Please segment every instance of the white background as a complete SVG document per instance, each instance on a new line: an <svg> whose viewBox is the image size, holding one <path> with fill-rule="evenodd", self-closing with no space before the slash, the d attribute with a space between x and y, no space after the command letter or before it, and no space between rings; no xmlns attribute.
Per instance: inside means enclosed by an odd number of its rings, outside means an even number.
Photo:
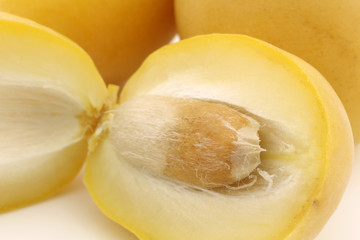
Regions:
<svg viewBox="0 0 360 240"><path fill-rule="evenodd" d="M92 201L85 188L82 182L82 174L80 174L69 186L52 198L38 204L0 215L0 239L3 240L137 240L134 236L119 225L111 221L101 213ZM360 145L356 150L356 157L352 177L346 192L337 210L329 221L316 240L360 240Z"/></svg>

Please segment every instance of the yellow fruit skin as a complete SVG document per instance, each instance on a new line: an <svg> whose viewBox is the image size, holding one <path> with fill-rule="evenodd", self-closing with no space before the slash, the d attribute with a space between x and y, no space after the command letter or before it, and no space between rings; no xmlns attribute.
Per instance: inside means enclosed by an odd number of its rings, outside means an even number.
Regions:
<svg viewBox="0 0 360 240"><path fill-rule="evenodd" d="M90 54L106 83L122 84L138 67L146 56L154 50L164 44L170 41L175 32L173 16L173 4L171 0L105 0L103 1L93 0L0 0L0 10L31 19L41 24L49 27L65 35L76 42Z"/></svg>
<svg viewBox="0 0 360 240"><path fill-rule="evenodd" d="M3 149L0 150L0 212L7 211L37 202L52 195L71 181L81 168L86 157L87 151L87 131L93 124L108 95L106 87L89 56L81 48L65 37L32 21L5 13L0 12L0 87L6 89L7 85L22 86L24 90L28 87L32 89L38 88L58 91L74 101L83 111L82 116L67 116L72 117L80 124L72 139L55 149L36 149L30 153L31 157L17 158L19 156L3 157L2 153ZM28 121L30 126L32 121L36 120L36 106L34 114L30 114L23 122ZM0 129L3 141L9 141L4 133L8 129ZM39 103L38 109L42 108L46 103ZM47 136L49 141L58 136ZM19 100L24 96L18 95ZM60 123L57 128L63 127ZM37 129L28 129L35 132ZM51 115L51 113L43 112L45 114ZM20 147L19 152L24 152ZM16 148L16 144L10 147ZM35 98L40 96L29 96ZM16 92L11 93L16 96Z"/></svg>
<svg viewBox="0 0 360 240"><path fill-rule="evenodd" d="M287 225L279 234L260 239L274 240L309 240L314 238L319 232L335 209L340 200L349 179L354 151L353 138L349 121L341 102L331 87L318 72L302 60L275 47L258 40L244 36L230 35L215 35L196 37L161 49L150 56L126 85L121 95L121 103L135 97L150 93L162 85L180 76L184 76L205 84L219 86L220 81L232 81L235 86L237 76L232 76L227 67L222 65L222 59L218 60L219 68L224 68L225 79L205 81L202 76L202 71L214 72L212 69L206 69L206 60L197 54L198 49L214 49L217 44L238 47L241 41L252 46L275 61L284 64L289 68L296 68L321 105L323 126L325 126L325 133L322 137L324 145L322 160L322 171L317 174L316 186L311 193L311 198L303 206L301 214L296 216L291 222L283 223L272 222L276 225ZM121 167L108 140L104 140L90 156L85 169L85 181L90 193L101 210L115 221L122 224L136 234L141 239L147 240L155 238L159 240L167 240L169 235L177 239L182 239L178 236L174 237L173 228L173 222L169 221L167 227L160 228L160 232L156 232L159 228L139 229L136 225L136 217L139 213L133 213L121 206L120 201L129 204L129 208L134 208L133 204L138 203L129 200L127 194L134 195L142 199L146 194L133 192L120 183L134 181L115 177L119 174L116 169ZM231 57L234 53L228 50L223 52L223 58ZM181 59L186 55L196 58L189 61ZM144 221L151 225L152 221L145 217ZM218 236L211 236L210 239L219 239ZM173 61L178 61L180 65L174 65ZM176 226L181 231L183 226ZM211 83L211 81L219 81L219 83ZM140 208L145 206L137 206L136 209ZM194 67L194 62L199 65ZM152 80L156 77L156 81Z"/></svg>
<svg viewBox="0 0 360 240"><path fill-rule="evenodd" d="M262 0L233 0L229 1L215 0L175 0L175 11L178 30L181 37L185 38L201 34L218 33L233 33L244 34L261 39L300 57L312 65L321 72L330 83L342 101L350 119L356 144L360 141L360 56L360 28L356 26L360 21L360 2L353 0L319 0L315 1L309 0L300 1L296 0L289 0L285 1L279 0L268 1Z"/></svg>
<svg viewBox="0 0 360 240"><path fill-rule="evenodd" d="M342 197L351 173L352 161L354 157L354 148L353 137L347 115L338 97L330 85L323 83L321 74L297 57L286 53L306 74L313 85L323 105L328 129L326 139L327 142L325 156L325 163L322 182L318 190L319 192L315 194L311 206L290 234L284 239L289 240L299 240L314 239L317 235L335 210Z"/></svg>
<svg viewBox="0 0 360 240"><path fill-rule="evenodd" d="M72 41L60 34L50 29L40 25L32 21L6 13L0 12L1 29L0 36L1 44L0 49L2 58L0 60L0 71L3 78L11 79L13 82L18 81L24 85L40 84L48 86L54 86L67 91L89 111L97 112L101 109L107 96L107 90L105 85L88 54ZM16 58L21 58L21 64L16 63ZM45 67L50 63L50 67Z"/></svg>

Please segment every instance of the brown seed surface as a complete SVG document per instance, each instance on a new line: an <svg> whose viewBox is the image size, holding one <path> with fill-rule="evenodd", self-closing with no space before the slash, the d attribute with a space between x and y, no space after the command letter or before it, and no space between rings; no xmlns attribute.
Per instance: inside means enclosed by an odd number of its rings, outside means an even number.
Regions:
<svg viewBox="0 0 360 240"><path fill-rule="evenodd" d="M235 110L220 104L198 101L191 101L177 106L177 120L175 125L170 129L172 138L168 143L169 145L167 157L167 164L164 171L164 175L194 185L208 188L228 185L238 181L240 176L234 176L235 168L241 167L246 173L247 176L253 169L253 164L248 164L249 160L246 152L238 152L242 145L241 142L247 139L239 139L245 137L239 135L241 129L248 128L252 129L254 123L248 118ZM257 155L255 161L259 161L260 148L257 144ZM244 165L241 166L238 161L244 161ZM243 142L243 145L248 146L248 143ZM251 144L250 148L255 148ZM255 167L259 164L255 162Z"/></svg>

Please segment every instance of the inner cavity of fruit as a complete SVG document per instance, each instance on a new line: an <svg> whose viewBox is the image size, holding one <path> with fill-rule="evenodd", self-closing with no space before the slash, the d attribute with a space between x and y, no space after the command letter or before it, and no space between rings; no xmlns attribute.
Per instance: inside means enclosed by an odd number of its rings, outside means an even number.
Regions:
<svg viewBox="0 0 360 240"><path fill-rule="evenodd" d="M165 177L199 187L213 188L231 185L249 176L260 164L260 153L264 150L260 147L259 130L259 123L252 118L228 106L218 103L192 99L178 98L153 95L148 95L131 100L121 104L114 114L114 118L110 125L110 138L116 152L120 157L137 166L148 170L157 175Z"/></svg>
<svg viewBox="0 0 360 240"><path fill-rule="evenodd" d="M27 159L48 152L68 146L82 138L85 131L82 124L82 120L79 116L83 115L83 110L81 105L78 101L62 90L35 86L25 86L0 83L0 130L5 137L0 138L0 152L1 164L12 162L22 159Z"/></svg>

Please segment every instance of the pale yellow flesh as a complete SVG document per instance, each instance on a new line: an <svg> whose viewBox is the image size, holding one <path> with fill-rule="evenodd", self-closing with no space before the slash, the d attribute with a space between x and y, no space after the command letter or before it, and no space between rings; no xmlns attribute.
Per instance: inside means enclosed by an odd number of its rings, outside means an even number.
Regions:
<svg viewBox="0 0 360 240"><path fill-rule="evenodd" d="M85 180L88 188L95 201L108 216L127 227L142 239L254 239L306 239L301 237L305 232L310 238L318 233L339 200L347 180L352 156L352 137L348 121L340 102L332 90L320 75L312 74L314 70L309 65L262 42L243 36L223 36L216 35L194 38L162 49L152 55L126 85L121 96L121 102L152 94L175 97L204 99L234 105L253 115L265 123L259 134L267 140L262 145L266 150L262 157L259 180L254 186L244 191L234 191L216 192L199 189L195 190L188 186L150 173L134 165L116 153L115 146L104 133L103 141L95 152L91 154L87 163ZM332 197L327 193L335 179L337 183L336 191ZM327 206L315 215L314 204ZM343 157L332 155L335 150ZM269 130L268 125L276 126L276 129ZM342 143L334 142L334 138L341 139ZM338 126L342 126L344 131L338 131ZM311 220L314 226L306 224Z"/></svg>
<svg viewBox="0 0 360 240"><path fill-rule="evenodd" d="M24 19L1 13L0 18L0 146L0 212L23 206L40 200L51 195L65 185L74 177L81 167L85 159L87 151L87 135L92 131L100 110L107 95L107 90L91 60L83 50L65 38L51 30Z"/></svg>
<svg viewBox="0 0 360 240"><path fill-rule="evenodd" d="M33 20L65 35L77 43L88 52L94 61L102 76L107 83L119 84L123 84L138 67L146 56L159 47L169 42L175 34L175 30L173 12L173 0L104 0L104 1L92 0L0 0L0 10Z"/></svg>
<svg viewBox="0 0 360 240"><path fill-rule="evenodd" d="M261 39L300 57L312 65L321 72L330 83L342 101L349 116L353 130L354 137L356 142L360 142L360 60L360 29L357 25L360 21L360 2L355 0L315 0L285 0L274 0L270 1L262 0L234 0L230 1L214 0L175 0L177 26L181 37L186 38L201 34L220 33L231 33L244 34Z"/></svg>
<svg viewBox="0 0 360 240"><path fill-rule="evenodd" d="M87 142L83 140L76 143L66 146L59 150L54 150L49 153L36 155L38 156L18 160L11 164L0 164L0 171L1 175L0 180L0 191L1 195L0 202L0 212L4 212L38 202L55 194L62 188L72 180L82 167L87 152L83 150L87 148Z"/></svg>

